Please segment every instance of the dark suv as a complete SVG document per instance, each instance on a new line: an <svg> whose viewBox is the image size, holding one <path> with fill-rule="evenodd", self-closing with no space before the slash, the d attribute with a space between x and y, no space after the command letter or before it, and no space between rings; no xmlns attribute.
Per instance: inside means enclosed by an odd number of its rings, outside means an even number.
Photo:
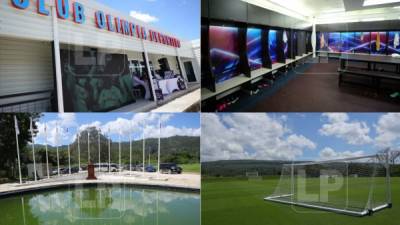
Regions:
<svg viewBox="0 0 400 225"><path fill-rule="evenodd" d="M180 167L175 163L161 163L160 166L160 171L161 173L165 173L174 174L172 173L181 174L182 172L182 168Z"/></svg>

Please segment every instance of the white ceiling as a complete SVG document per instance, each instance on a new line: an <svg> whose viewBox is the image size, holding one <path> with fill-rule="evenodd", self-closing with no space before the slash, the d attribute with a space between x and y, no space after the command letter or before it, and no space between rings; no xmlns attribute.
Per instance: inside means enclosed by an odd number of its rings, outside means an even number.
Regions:
<svg viewBox="0 0 400 225"><path fill-rule="evenodd" d="M395 20L400 19L400 0L396 3L392 2L397 0L367 0L370 1L377 1L382 4L368 6L364 7L364 0L241 0L267 9L269 9L296 18L301 19L309 23L323 24L330 23L359 22L386 20Z"/></svg>

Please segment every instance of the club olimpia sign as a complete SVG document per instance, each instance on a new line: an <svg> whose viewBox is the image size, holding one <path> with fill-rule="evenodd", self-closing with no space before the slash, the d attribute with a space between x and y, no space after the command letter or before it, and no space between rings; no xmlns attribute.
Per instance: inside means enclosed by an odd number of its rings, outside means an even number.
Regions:
<svg viewBox="0 0 400 225"><path fill-rule="evenodd" d="M115 17L100 10L97 10L94 15L96 23L96 27L99 29L106 30L113 32L119 33L123 35L135 37L140 39L147 40L177 48L181 47L180 41L177 39L153 30L148 30L144 27L122 19ZM70 5L68 0L54 0L56 8L58 18L63 20L67 20L70 16ZM85 10L84 5L78 2L73 2L72 7L73 11L72 12L73 21L77 24L84 24L86 20ZM50 12L46 7L45 0L37 0L37 13L45 16L49 16ZM16 8L23 10L28 8L31 0L11 0L12 5Z"/></svg>

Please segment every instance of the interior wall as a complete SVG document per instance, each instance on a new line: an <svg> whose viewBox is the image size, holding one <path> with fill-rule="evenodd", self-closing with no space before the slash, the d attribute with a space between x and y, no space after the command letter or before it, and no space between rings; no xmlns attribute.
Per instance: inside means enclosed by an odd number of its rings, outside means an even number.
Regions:
<svg viewBox="0 0 400 225"><path fill-rule="evenodd" d="M246 23L257 24L275 27L290 28L296 28L296 25L304 23L304 21L297 19L266 9L244 2L240 0L201 0L202 8L202 17L205 18L220 20L225 20L237 22L242 22ZM307 29L311 30L311 27Z"/></svg>
<svg viewBox="0 0 400 225"><path fill-rule="evenodd" d="M159 70L160 68L158 60L162 58L167 58L170 68L170 69L174 71L174 74L181 74L181 72L179 70L178 63L176 59L176 57L172 56L159 55L153 54L149 54L149 61L151 61L153 65L154 69L155 70Z"/></svg>
<svg viewBox="0 0 400 225"><path fill-rule="evenodd" d="M316 25L316 30L319 32L325 32L344 31L342 32L349 31L369 31L374 30L378 31L382 30L386 31L387 30L400 30L400 20L391 20L387 21L379 21L365 22L349 23L327 24Z"/></svg>

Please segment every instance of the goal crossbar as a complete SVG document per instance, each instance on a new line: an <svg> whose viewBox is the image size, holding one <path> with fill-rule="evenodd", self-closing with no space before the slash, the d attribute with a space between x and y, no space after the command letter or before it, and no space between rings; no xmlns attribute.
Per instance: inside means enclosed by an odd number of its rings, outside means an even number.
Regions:
<svg viewBox="0 0 400 225"><path fill-rule="evenodd" d="M294 163L290 164L284 164L282 170L281 177L274 193L270 196L264 198L264 200L297 206L328 211L355 216L362 216L371 215L375 212L392 207L391 199L390 176L390 150L372 155L322 161ZM336 199L332 202L327 201L323 203L322 201L310 201L302 199L297 192L296 185L304 185L303 189L305 190L305 183L310 182L311 186L315 192L316 181L336 180L339 175L344 175L337 179L342 180L343 191L346 202L341 202ZM367 194L364 199L349 199L349 184L354 185L357 192L357 185L361 184ZM319 188L320 193L324 187L321 182ZM337 172L320 172L331 168L331 171ZM306 175L306 171L312 171ZM319 168L321 171L315 172Z"/></svg>

